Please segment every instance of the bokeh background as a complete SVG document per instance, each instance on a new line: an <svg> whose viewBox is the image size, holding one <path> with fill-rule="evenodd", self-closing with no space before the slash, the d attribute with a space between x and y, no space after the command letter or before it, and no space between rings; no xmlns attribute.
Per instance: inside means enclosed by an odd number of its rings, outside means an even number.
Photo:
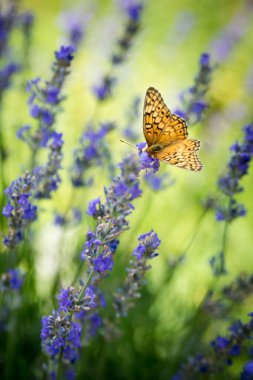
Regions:
<svg viewBox="0 0 253 380"><path fill-rule="evenodd" d="M111 97L103 102L98 102L92 90L106 72L112 70L109 60L117 39L123 33L125 22L124 1L78 1L22 0L17 3L20 10L33 12L34 20L26 69L14 77L12 85L3 98L0 118L8 155L3 169L6 183L10 183L27 169L31 152L24 143L16 138L16 132L23 125L32 123L27 105L28 96L25 90L25 82L36 77L49 78L55 50L68 42L68 33L71 21L78 20L84 26L84 37L76 53L64 91L66 98L62 106L64 111L58 116L56 129L64 135L64 157L61 186L52 199L40 202L40 216L34 227L34 251L33 296L27 303L29 309L18 315L22 324L11 344L13 368L18 368L20 379L31 378L38 372L40 347L39 336L41 315L50 314L56 302L52 294L56 273L61 272L61 285L67 287L77 266L76 257L84 242L85 234L92 223L85 211L90 200L103 194L103 187L111 182L103 167L91 168L95 184L90 188L76 190L74 197L69 179L69 170L72 160L72 153L77 144L84 127L90 121L115 121L117 128L108 136L108 144L114 163L118 163L132 149L120 142L128 125L134 98L140 98L137 114L130 126L142 142L142 111L145 93L149 86L157 87L172 112L181 107L181 94L192 85L199 69L199 61L201 53L209 53L213 67L212 78L206 97L209 106L202 121L193 126L189 125L189 136L201 140L200 158L205 168L200 173L194 173L161 164L160 173L167 173L173 185L155 192L142 182L143 194L135 203L135 210L130 217L131 228L122 237L112 273L104 282L104 291L109 294L117 287L124 275L126 266L139 234L154 229L161 240L160 255L153 261L142 296L126 318L120 322L120 335L109 342L102 336L96 338L83 352L79 367L78 378L95 379L169 379L187 357L209 349L209 341L217 335L225 333L229 322L240 317L246 318L252 299L234 307L224 320L213 321L200 307L209 289L216 290L229 283L243 272L248 273L253 263L252 253L253 233L252 170L243 180L244 191L237 198L247 208L247 216L234 221L229 227L226 251L227 274L219 278L214 276L209 263L210 258L221 251L224 228L223 223L217 222L213 211L204 214L203 202L207 197L218 195L217 180L224 171L230 156L229 148L237 140L242 139L242 127L252 122L253 57L253 2L244 0L156 1L144 1L139 30L124 62L115 69L116 84ZM53 223L55 212L64 212L70 204L81 209L84 215L79 226L63 229ZM12 36L13 51L18 58L24 54L24 44L17 30ZM214 379L238 378L240 362L229 369L229 374ZM26 272L29 266L24 263L20 266Z"/></svg>

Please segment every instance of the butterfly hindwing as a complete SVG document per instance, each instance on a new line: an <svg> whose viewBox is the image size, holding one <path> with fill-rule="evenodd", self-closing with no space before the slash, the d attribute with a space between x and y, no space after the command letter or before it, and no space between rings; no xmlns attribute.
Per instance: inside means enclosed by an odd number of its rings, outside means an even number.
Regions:
<svg viewBox="0 0 253 380"><path fill-rule="evenodd" d="M185 139L187 140L176 142L166 147L165 146L163 150L154 154L154 157L166 163L177 166L183 168L195 171L199 171L202 169L202 165L196 153L199 149L200 145L200 141L193 139Z"/></svg>

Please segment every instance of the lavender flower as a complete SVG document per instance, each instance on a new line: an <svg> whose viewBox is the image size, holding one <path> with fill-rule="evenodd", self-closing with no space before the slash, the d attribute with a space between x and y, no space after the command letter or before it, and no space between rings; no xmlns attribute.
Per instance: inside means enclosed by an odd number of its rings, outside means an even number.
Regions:
<svg viewBox="0 0 253 380"><path fill-rule="evenodd" d="M7 7L3 8L1 6L0 11L0 56L2 56L7 52L10 34L12 30L15 27L17 18L17 10L16 8L13 4L9 5L8 3Z"/></svg>
<svg viewBox="0 0 253 380"><path fill-rule="evenodd" d="M54 312L48 317L42 317L42 328L41 333L42 347L45 352L50 356L51 360L50 376L52 379L55 378L57 373L62 371L58 368L59 359L62 355L64 362L64 366L63 371L66 372L69 368L70 364L71 366L75 363L79 356L79 350L81 346L81 327L79 323L71 321L68 315L66 316L58 312Z"/></svg>
<svg viewBox="0 0 253 380"><path fill-rule="evenodd" d="M63 158L62 150L63 142L61 133L52 132L50 139L48 141L47 146L49 147L49 151L48 162L43 166L36 167L33 171L36 179L36 186L35 197L40 199L43 198L50 198L52 192L57 190L58 187L61 180L59 173L58 173L61 168L61 162Z"/></svg>
<svg viewBox="0 0 253 380"><path fill-rule="evenodd" d="M34 17L32 13L28 11L24 12L19 15L19 21L21 25L22 31L23 29L24 41L23 46L24 56L23 60L24 62L24 66L28 66L29 64L29 59L31 43L32 34L32 30L34 22Z"/></svg>
<svg viewBox="0 0 253 380"><path fill-rule="evenodd" d="M116 82L116 78L109 75L109 74L105 74L100 80L100 82L98 85L94 85L92 89L94 94L100 102L106 99L112 95L112 91L114 86Z"/></svg>
<svg viewBox="0 0 253 380"><path fill-rule="evenodd" d="M74 151L74 163L71 168L71 179L73 186L77 187L86 186L90 186L93 180L92 177L87 176L87 171L93 166L101 166L104 162L106 160L110 161L110 155L109 150L107 146L105 138L109 132L115 128L115 124L110 122L106 123L102 123L98 131L94 131L94 127L90 124L87 129L83 134L80 140L80 147Z"/></svg>
<svg viewBox="0 0 253 380"><path fill-rule="evenodd" d="M83 310L83 311L87 311L91 309L92 308L96 307L95 299L96 297L96 293L95 293L93 288L92 287L88 287L85 292L83 298L82 295L82 287L79 287L78 291L74 287L70 287L66 289L62 289L58 297L59 307L59 311L63 311L66 313L78 312L78 313Z"/></svg>
<svg viewBox="0 0 253 380"><path fill-rule="evenodd" d="M158 159L154 158L148 154L144 148L146 148L146 143L143 142L141 143L136 144L136 148L137 147L139 151L139 155L141 164L141 169L152 169L154 174L155 173L159 170L160 165Z"/></svg>
<svg viewBox="0 0 253 380"><path fill-rule="evenodd" d="M205 99L208 90L210 85L211 77L214 68L211 64L210 54L204 53L200 56L199 63L199 71L195 79L195 82L193 86L181 94L182 109L175 110L175 113L184 118L188 121L190 125L197 123L202 120L205 111L208 107L208 104Z"/></svg>
<svg viewBox="0 0 253 380"><path fill-rule="evenodd" d="M114 293L114 307L117 317L125 317L127 314L129 308L133 307L134 301L140 297L140 291L142 286L144 282L144 277L146 272L150 267L147 262L158 255L156 251L159 246L161 241L159 239L156 233L153 230L146 234L140 235L138 239L140 242L138 246L134 251L133 255L134 259L130 261L129 267L127 269L127 274L122 288L118 289L116 293Z"/></svg>
<svg viewBox="0 0 253 380"><path fill-rule="evenodd" d="M133 210L133 206L131 202L136 198L140 196L141 192L139 188L139 184L138 177L140 169L139 163L135 156L131 155L124 159L120 165L121 175L114 178L111 184L105 191L106 201L104 205L99 199L94 200L88 207L88 213L94 217L98 222L95 233L91 232L87 233L87 239L81 256L83 260L88 259L93 269L101 274L106 271L112 269L113 261L113 257L110 242L114 241L116 237L129 227L126 218Z"/></svg>
<svg viewBox="0 0 253 380"><path fill-rule="evenodd" d="M89 339L97 330L101 324L101 320L98 313L98 306L103 306L104 302L94 286L98 282L113 269L114 257L119 242L117 238L122 232L129 228L129 223L126 218L133 210L132 201L141 195L141 191L139 187L139 175L141 168L140 162L136 155L128 155L119 165L122 174L115 177L109 186L104 190L105 196L105 203L101 202L100 198L95 199L89 203L87 213L95 219L97 223L94 231L88 231L86 240L80 258L88 263L86 284L77 289L70 287L61 291L58 298L59 302L59 311L55 312L49 317L43 318L42 337L43 347L50 357L55 367L58 361L58 367L57 376L59 376L62 360L61 356L65 359L65 373L69 368L69 364L66 360L65 355L66 349L73 354L72 362L74 363L77 357L77 349L80 341L78 334L77 346L74 346L69 336L69 330L75 327L73 320L74 315L79 321L88 325L86 339ZM142 283L142 279L143 275L148 268L146 261L156 256L155 250L159 247L160 241L155 233L153 231L139 237L140 242L135 252L137 264L134 266L132 277L137 279L137 285L138 289ZM59 328L55 329L49 329L52 324L54 327L59 320ZM134 272L137 267L135 277Z"/></svg>
<svg viewBox="0 0 253 380"><path fill-rule="evenodd" d="M101 205L100 198L98 198L91 201L88 206L87 211L86 213L90 216L98 217L99 216L103 214L103 211L100 210Z"/></svg>
<svg viewBox="0 0 253 380"><path fill-rule="evenodd" d="M71 211L70 215L66 214L67 213L63 214L56 212L54 218L54 224L60 226L74 225L78 224L79 225L82 219L82 215L81 211L77 208L73 207L71 210Z"/></svg>
<svg viewBox="0 0 253 380"><path fill-rule="evenodd" d="M89 18L89 14L83 12L83 10L81 9L75 8L77 9L69 9L65 11L64 12L60 17L61 19L61 26L65 34L66 33L67 34L67 38L70 45L74 46L76 50L77 50L83 39L85 35L87 24Z"/></svg>
<svg viewBox="0 0 253 380"><path fill-rule="evenodd" d="M70 287L66 289L62 289L58 297L59 304L59 308L57 311L53 311L52 315L42 318L42 326L41 333L42 347L44 351L50 358L50 363L48 370L52 378L61 374L64 373L65 375L70 371L74 373L73 365L79 357L79 353L81 346L81 341L82 327L79 321L73 321L73 317L79 318L80 313L88 311L96 306L95 298L97 297L93 287L87 287L86 290L81 286L77 289ZM53 366L53 373L51 372Z"/></svg>
<svg viewBox="0 0 253 380"><path fill-rule="evenodd" d="M253 360L252 360L248 362L244 365L243 371L240 378L242 380L251 380L253 377Z"/></svg>
<svg viewBox="0 0 253 380"><path fill-rule="evenodd" d="M135 155L128 155L119 165L121 172L120 176L114 177L109 187L104 190L106 200L104 204L98 199L93 200L88 207L88 214L93 216L97 222L95 232L89 231L87 235L87 239L81 254L82 261L87 259L92 269L101 275L107 271L111 271L113 266L113 257L114 251L111 244L121 233L129 228L129 223L126 217L131 214L134 208L132 201L140 196L142 192L139 186L139 176L140 172L144 167L145 169L158 170L155 166L155 160L147 155L145 165L142 150L140 153L141 159L139 161Z"/></svg>
<svg viewBox="0 0 253 380"><path fill-rule="evenodd" d="M17 269L11 269L4 273L3 273L0 279L0 289L1 291L14 290L14 291L19 290L23 284L24 280L24 275Z"/></svg>
<svg viewBox="0 0 253 380"><path fill-rule="evenodd" d="M18 64L14 63L9 63L1 69L0 70L0 98L2 97L2 93L11 86L11 84L12 76L19 71L20 71L20 67Z"/></svg>
<svg viewBox="0 0 253 380"><path fill-rule="evenodd" d="M241 179L248 173L250 163L253 153L253 123L243 128L244 134L244 140L240 145L237 141L231 148L232 155L225 174L220 177L218 183L218 188L227 199L226 204L223 200L222 204L216 204L216 219L219 221L226 221L230 222L236 218L246 215L246 210L243 205L237 203L237 202L234 198L235 195L243 191L243 188L240 183Z"/></svg>
<svg viewBox="0 0 253 380"><path fill-rule="evenodd" d="M31 29L34 22L34 16L31 12L27 11L20 14L19 18L22 26L24 30L24 34L26 35L27 40L29 40L31 33Z"/></svg>
<svg viewBox="0 0 253 380"><path fill-rule="evenodd" d="M238 203L235 197L236 194L242 192L243 188L240 183L242 177L248 173L249 166L253 153L253 125L251 124L244 128L244 140L240 145L237 141L230 149L232 153L230 161L224 174L218 179L218 187L222 195L222 201L215 201L210 203L210 207L214 209L216 213L216 221L225 221L222 246L221 252L209 260L213 271L216 276L226 274L225 259L225 255L228 224L232 222L235 219L246 215L246 210L244 205Z"/></svg>
<svg viewBox="0 0 253 380"><path fill-rule="evenodd" d="M213 317L221 319L226 317L232 309L234 305L238 304L240 301L241 305L252 293L253 289L253 275L240 274L237 278L227 285L222 288L221 291L216 294L218 292L211 291L207 294L206 298L203 304L204 311Z"/></svg>
<svg viewBox="0 0 253 380"><path fill-rule="evenodd" d="M67 222L65 217L63 215L56 213L55 217L54 218L54 224L59 226L63 226L66 225Z"/></svg>
<svg viewBox="0 0 253 380"><path fill-rule="evenodd" d="M35 178L28 173L25 173L23 176L12 182L10 186L5 190L8 200L7 205L4 207L2 212L5 217L8 218L8 232L3 241L4 245L10 248L14 248L24 237L24 229L33 221L37 219L37 207L31 203L29 199L35 186Z"/></svg>
<svg viewBox="0 0 253 380"><path fill-rule="evenodd" d="M173 379L188 380L195 379L200 374L206 374L207 379L210 375L214 375L218 373L226 375L226 368L232 365L235 360L240 354L244 355L247 343L249 343L253 336L253 323L252 319L253 313L248 314L251 318L250 322L243 324L240 320L229 327L229 334L226 336L219 336L212 340L210 345L214 351L208 356L204 356L199 354L194 357L189 359L187 363L182 366ZM245 364L241 379L251 378L246 376L251 373L252 366ZM245 378L243 377L243 373L245 373Z"/></svg>
<svg viewBox="0 0 253 380"><path fill-rule="evenodd" d="M236 46L240 42L247 32L250 24L250 17L251 9L249 4L245 3L245 5L242 9L242 11L237 12L234 18L227 24L226 24L224 28L218 36L212 41L210 49L213 55L218 62L223 62L228 59L231 53Z"/></svg>
<svg viewBox="0 0 253 380"><path fill-rule="evenodd" d="M123 7L126 14L127 19L126 23L125 28L121 37L116 41L116 48L112 55L110 59L112 67L112 70L108 73L102 76L99 84L93 86L92 90L94 94L99 101L103 101L111 96L114 87L116 83L116 77L111 71L116 68L116 66L123 63L127 59L127 54L131 47L134 39L139 29L140 25L140 18L143 6L140 2L132 1L130 2L124 2Z"/></svg>
<svg viewBox="0 0 253 380"><path fill-rule="evenodd" d="M143 3L136 1L125 1L121 4L128 18L125 29L121 38L117 42L117 48L116 52L112 54L111 60L114 65L120 64L126 60L126 57L129 50L131 48L133 39L137 33L140 27L140 19L143 8Z"/></svg>
<svg viewBox="0 0 253 380"><path fill-rule="evenodd" d="M37 120L39 125L37 130L34 135L31 134L31 130L27 128L19 133L22 137L31 147L35 155L39 148L47 146L48 141L53 135L54 131L52 127L55 121L56 115L60 110L59 106L64 98L61 94L62 87L66 78L69 73L69 67L73 58L74 47L70 46L61 46L60 50L55 52L56 61L52 64L53 77L44 85L40 85L40 78L36 78L28 83L27 89L30 94L29 103L30 111L30 115Z"/></svg>
<svg viewBox="0 0 253 380"><path fill-rule="evenodd" d="M152 230L151 232L146 234L140 235L138 239L140 242L138 246L135 250L133 254L135 257L136 255L137 260L142 261L143 258L151 259L158 255L155 251L159 246L161 241L158 238L157 234Z"/></svg>
<svg viewBox="0 0 253 380"><path fill-rule="evenodd" d="M147 184L152 190L157 191L167 188L169 186L173 185L174 182L171 180L170 179L168 174L166 173L160 175L152 173L153 172L148 172L144 174L144 179Z"/></svg>

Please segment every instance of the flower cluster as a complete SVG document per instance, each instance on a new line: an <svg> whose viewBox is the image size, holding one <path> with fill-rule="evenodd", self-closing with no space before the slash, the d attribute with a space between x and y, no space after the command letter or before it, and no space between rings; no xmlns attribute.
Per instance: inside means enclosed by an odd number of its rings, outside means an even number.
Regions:
<svg viewBox="0 0 253 380"><path fill-rule="evenodd" d="M1 7L0 10L0 37L1 35L0 42L0 56L3 56L7 49L8 45L10 32L11 32L15 25L17 11L16 9L13 5L8 7L5 9Z"/></svg>
<svg viewBox="0 0 253 380"><path fill-rule="evenodd" d="M152 173L153 172L148 172L144 174L144 179L147 184L152 190L156 191L161 190L173 185L174 183L174 181L170 178L168 173L164 173L160 175Z"/></svg>
<svg viewBox="0 0 253 380"><path fill-rule="evenodd" d="M52 315L43 317L42 322L41 337L43 350L47 353L51 360L49 370L52 379L64 372L73 371L72 367L78 358L81 345L81 340L82 328L81 323L77 321L72 321L75 316L77 320L80 313L88 311L96 306L95 298L97 297L93 287L87 287L86 291L82 285L77 289L71 287L62 290L58 296L59 308L57 311L53 311ZM64 367L61 368L62 363ZM53 372L51 368L53 365Z"/></svg>
<svg viewBox="0 0 253 380"><path fill-rule="evenodd" d="M246 211L243 205L237 203L237 202L234 198L235 195L243 191L243 188L240 183L241 179L248 173L250 163L253 153L253 124L249 124L244 129L244 139L241 144L237 142L230 148L232 155L227 167L225 174L220 177L218 183L218 188L227 199L227 205L224 205L225 201L220 205L216 205L216 219L219 221L231 221L238 217L246 215Z"/></svg>
<svg viewBox="0 0 253 380"><path fill-rule="evenodd" d="M136 1L127 1L122 4L128 18L122 37L117 41L117 51L112 54L111 60L114 65L119 64L126 60L127 54L132 45L132 41L138 31L140 27L140 19L143 8L143 3Z"/></svg>
<svg viewBox="0 0 253 380"><path fill-rule="evenodd" d="M0 290L5 292L8 290L19 290L23 284L24 280L24 275L17 269L11 269L4 273L3 273L0 279Z"/></svg>
<svg viewBox="0 0 253 380"><path fill-rule="evenodd" d="M199 63L199 71L195 79L194 85L181 94L182 109L177 110L175 113L182 117L188 121L190 125L197 123L202 119L205 111L208 107L208 104L205 98L210 84L211 79L211 75L214 69L210 62L210 55L207 53L203 53L200 58Z"/></svg>
<svg viewBox="0 0 253 380"><path fill-rule="evenodd" d="M239 302L242 303L247 297L251 296L253 289L253 275L240 274L231 284L224 286L221 290L220 294L217 295L216 292L212 291L209 292L203 304L203 308L207 313L213 317L218 318L222 318L226 316L235 304Z"/></svg>
<svg viewBox="0 0 253 380"><path fill-rule="evenodd" d="M20 69L20 67L18 64L14 63L10 63L6 65L1 69L0 70L0 98L1 98L3 91L9 88L11 84L11 81L13 74L17 73Z"/></svg>
<svg viewBox="0 0 253 380"><path fill-rule="evenodd" d="M109 151L107 146L105 136L106 138L107 134L115 128L115 124L111 122L106 123L102 123L99 130L95 131L92 125L89 125L83 134L80 140L80 147L74 150L74 162L71 168L71 179L73 186L78 187L87 186L91 185L93 181L92 177L87 176L87 171L93 166L101 166L106 160L110 161Z"/></svg>
<svg viewBox="0 0 253 380"><path fill-rule="evenodd" d="M245 324L240 321L233 324L229 327L229 334L226 336L217 336L210 344L214 352L207 357L203 355L199 354L192 358L190 358L186 364L182 365L178 373L171 379L176 380L193 380L200 374L204 377L208 378L212 375L224 373L226 374L226 368L234 364L235 358L241 354L245 354L246 346L252 340L253 334L253 313L250 313L251 320ZM247 376L252 373L252 365L250 360L244 367L243 373L241 375L241 379L245 380L252 378Z"/></svg>
<svg viewBox="0 0 253 380"><path fill-rule="evenodd" d="M141 143L136 144L137 149L138 148L141 166L142 171L143 170L148 169L152 169L153 173L156 173L159 169L160 166L159 161L158 159L154 158L150 155L149 155L145 149L147 144L145 142L141 142Z"/></svg>
<svg viewBox="0 0 253 380"><path fill-rule="evenodd" d="M118 288L114 295L114 299L113 303L117 318L118 317L124 317L127 315L128 309L132 307L135 300L140 298L140 289L144 282L144 277L147 270L150 269L150 265L147 264L148 260L152 259L158 255L156 251L160 245L160 241L156 233L153 230L146 234L140 235L138 239L140 243L133 253L134 259L130 261L130 265L127 269L127 274L122 288Z"/></svg>
<svg viewBox="0 0 253 380"><path fill-rule="evenodd" d="M67 35L67 39L68 39L70 45L74 47L76 51L80 45L85 35L85 34L87 23L89 16L80 9L76 8L78 9L69 9L66 11L61 15L62 23L62 28Z"/></svg>
<svg viewBox="0 0 253 380"><path fill-rule="evenodd" d="M27 11L20 14L19 19L24 32L24 34L26 38L26 42L29 44L31 36L31 32L34 21L34 17L32 13L28 11Z"/></svg>
<svg viewBox="0 0 253 380"><path fill-rule="evenodd" d="M10 248L14 248L24 237L24 229L33 221L37 219L37 207L30 202L30 198L33 190L35 186L35 178L28 173L25 173L23 176L12 182L10 186L5 190L5 194L7 195L8 201L2 212L5 217L8 218L8 234L4 237L3 242L6 246Z"/></svg>
<svg viewBox="0 0 253 380"><path fill-rule="evenodd" d="M53 312L50 316L42 318L42 328L41 333L42 347L45 352L50 356L53 368L52 370L50 367L50 374L52 379L56 378L57 373L66 370L61 368L57 367L60 357L62 357L64 361L64 366L68 367L70 364L73 365L79 357L79 350L81 346L81 328L80 324L72 321L71 320L69 315L63 315L59 312Z"/></svg>
<svg viewBox="0 0 253 380"><path fill-rule="evenodd" d="M211 51L216 60L221 63L228 59L230 55L233 51L236 46L240 42L247 32L250 22L250 17L251 9L246 2L245 5L240 12L236 12L235 17L233 17L229 23L224 25L225 26L218 35L213 41L210 48Z"/></svg>
<svg viewBox="0 0 253 380"><path fill-rule="evenodd" d="M70 215L63 214L56 212L55 215L54 220L54 224L60 226L65 226L69 224L80 224L80 223L82 219L82 214L81 212L78 208L74 207L71 210L71 211Z"/></svg>
<svg viewBox="0 0 253 380"><path fill-rule="evenodd" d="M63 142L61 133L52 132L51 136L47 143L47 147L49 148L49 154L47 163L43 166L36 167L33 172L36 179L36 188L34 196L39 199L44 198L50 198L52 192L57 190L58 186L61 181L61 179L58 172L61 167L61 162L63 157L62 150Z"/></svg>
<svg viewBox="0 0 253 380"><path fill-rule="evenodd" d="M143 6L140 2L132 1L128 1L123 4L124 6L124 10L127 16L127 20L123 34L116 42L116 47L115 51L112 55L110 60L112 68L122 63L126 60L128 52L132 46L133 40L139 30L140 26L140 18ZM103 101L111 96L113 88L116 82L116 77L110 73L104 75L101 79L100 84L93 86L93 92L96 97L99 101Z"/></svg>
<svg viewBox="0 0 253 380"><path fill-rule="evenodd" d="M96 219L97 223L95 232L89 231L87 235L87 239L80 257L84 260L88 259L91 266L95 271L101 274L112 269L113 263L113 254L117 247L116 238L125 230L129 228L129 223L126 218L134 209L132 201L141 195L141 191L139 187L139 180L138 178L141 167L139 161L136 156L131 154L125 158L119 165L121 171L121 175L114 178L108 188L104 190L106 200L104 204L98 199L93 200L89 205L87 212Z"/></svg>
<svg viewBox="0 0 253 380"><path fill-rule="evenodd" d="M155 160L140 148L139 155L139 159L133 154L127 155L119 165L121 172L119 176L114 177L109 187L104 189L105 197L105 203L101 202L100 198L92 200L88 206L87 213L97 221L95 232L89 231L87 234L87 240L82 251L81 256L82 260L88 260L94 271L100 274L112 270L113 264L113 255L117 247L117 238L121 233L129 228L129 223L126 217L131 214L134 208L132 201L140 196L142 192L139 186L139 174L142 169L149 169L154 171L158 171L158 160Z"/></svg>
<svg viewBox="0 0 253 380"><path fill-rule="evenodd" d="M61 46L60 50L55 53L56 60L52 66L53 75L50 81L46 82L44 86L40 84L40 78L36 78L28 83L27 89L30 94L29 103L30 111L30 115L38 121L38 127L34 135L32 135L30 126L26 126L21 128L18 133L18 137L25 141L30 145L31 149L35 152L41 147L45 147L54 132L52 127L55 121L56 114L60 111L60 104L64 98L61 94L62 87L66 78L69 73L69 67L73 58L74 47L70 46Z"/></svg>
<svg viewBox="0 0 253 380"><path fill-rule="evenodd" d="M158 159L154 158L147 153L145 149L147 145L146 143L143 142L136 144L136 148L137 147L139 151L139 155L142 169L153 169L145 172L144 176L144 180L149 187L154 191L162 190L163 189L173 185L173 181L169 176L167 173L163 174L157 174L158 170L159 170L160 164Z"/></svg>
<svg viewBox="0 0 253 380"><path fill-rule="evenodd" d="M248 361L246 364L245 364L243 368L243 372L241 374L241 378L239 379L244 380L251 380L253 377L253 360Z"/></svg>
<svg viewBox="0 0 253 380"><path fill-rule="evenodd" d="M19 58L16 58L17 54L12 52L11 45L11 35L14 29L21 27L23 31L24 36L26 36L25 21L25 13L19 13L17 8L14 4L8 5L4 7L0 7L0 102L3 95L4 91L10 87L11 85L13 75L21 70L21 64L16 62L19 62ZM26 26L31 32L32 21ZM14 62L13 56L15 56L15 60Z"/></svg>
<svg viewBox="0 0 253 380"><path fill-rule="evenodd" d="M66 313L75 313L83 311L87 311L96 306L95 299L97 294L94 292L94 288L88 286L83 296L83 287L80 286L77 290L73 287L69 287L66 289L62 289L58 297L59 307L59 311L63 311Z"/></svg>

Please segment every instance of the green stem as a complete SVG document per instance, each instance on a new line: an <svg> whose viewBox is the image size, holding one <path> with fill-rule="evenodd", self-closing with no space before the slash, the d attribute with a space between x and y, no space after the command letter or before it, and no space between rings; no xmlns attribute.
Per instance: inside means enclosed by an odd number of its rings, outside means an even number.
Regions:
<svg viewBox="0 0 253 380"><path fill-rule="evenodd" d="M222 244L222 248L221 252L224 254L221 257L221 271L224 272L225 270L225 256L227 248L227 240L228 232L229 222L227 221L225 221L224 230L223 229Z"/></svg>
<svg viewBox="0 0 253 380"><path fill-rule="evenodd" d="M205 208L201 214L194 228L194 233L186 245L185 249L183 250L183 254L184 254L189 251L192 246L194 243L199 233L200 228L199 228L203 220L209 209L207 208Z"/></svg>
<svg viewBox="0 0 253 380"><path fill-rule="evenodd" d="M143 207L143 210L139 211L136 218L134 222L134 227L129 229L132 232L129 232L128 237L128 241L132 242L136 239L136 235L138 231L140 231L148 218L148 215L150 211L153 204L154 195L150 189L149 192L146 198L145 203ZM145 217L142 216L145 215Z"/></svg>
<svg viewBox="0 0 253 380"><path fill-rule="evenodd" d="M82 289L78 297L79 301L81 299L85 291L89 285L92 279L94 273L94 269L92 269L89 274L88 279L87 277L86 283L82 288Z"/></svg>
<svg viewBox="0 0 253 380"><path fill-rule="evenodd" d="M58 367L56 380L61 380L62 378L62 362L63 354L63 350L61 347L61 349L58 362Z"/></svg>

